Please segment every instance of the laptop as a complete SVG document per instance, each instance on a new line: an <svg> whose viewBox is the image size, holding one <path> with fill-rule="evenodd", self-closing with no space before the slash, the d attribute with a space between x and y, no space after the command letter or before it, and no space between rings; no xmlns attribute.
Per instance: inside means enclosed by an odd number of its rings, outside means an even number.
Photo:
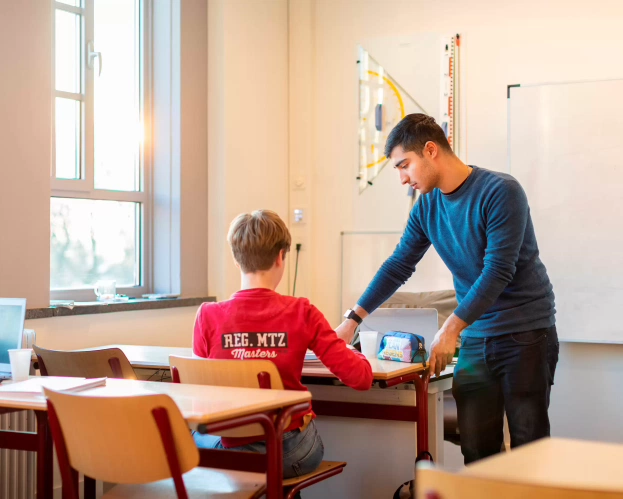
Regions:
<svg viewBox="0 0 623 499"><path fill-rule="evenodd" d="M18 349L22 347L22 341L26 309L26 299L20 298L0 298L0 379L11 379L11 370L8 349Z"/></svg>
<svg viewBox="0 0 623 499"><path fill-rule="evenodd" d="M424 337L426 349L429 350L431 344L438 329L438 314L436 309L420 308L379 308L363 320L360 329L362 331L377 331L383 334L392 331L414 333Z"/></svg>

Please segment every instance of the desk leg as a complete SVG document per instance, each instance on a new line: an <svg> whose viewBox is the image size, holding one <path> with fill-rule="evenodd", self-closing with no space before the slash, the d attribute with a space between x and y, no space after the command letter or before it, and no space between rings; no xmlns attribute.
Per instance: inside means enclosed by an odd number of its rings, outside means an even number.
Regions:
<svg viewBox="0 0 623 499"><path fill-rule="evenodd" d="M425 373L420 377L416 377L414 381L416 396L417 412L418 418L416 426L417 446L417 453L416 460L423 459L427 460L429 459L426 453L429 452L428 435L428 390L429 374Z"/></svg>
<svg viewBox="0 0 623 499"><path fill-rule="evenodd" d="M51 435L49 428L46 411L34 411L37 419L37 499L53 499L53 447Z"/></svg>
<svg viewBox="0 0 623 499"><path fill-rule="evenodd" d="M428 407L429 437L429 451L434 457L436 465L443 465L444 459L444 392L428 393Z"/></svg>

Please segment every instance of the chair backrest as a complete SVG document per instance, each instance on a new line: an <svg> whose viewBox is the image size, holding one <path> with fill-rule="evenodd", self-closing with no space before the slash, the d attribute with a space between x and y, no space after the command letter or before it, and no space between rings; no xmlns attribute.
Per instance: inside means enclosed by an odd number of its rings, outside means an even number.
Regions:
<svg viewBox="0 0 623 499"><path fill-rule="evenodd" d="M261 373L267 373L270 377L270 389L284 390L282 381L278 370L274 363L268 360L229 360L182 357L171 355L169 359L170 366L176 368L180 378L180 382L193 384L253 388L264 388L261 384L262 377Z"/></svg>
<svg viewBox="0 0 623 499"><path fill-rule="evenodd" d="M592 490L582 490L560 487L554 487L482 478L460 473L456 474L442 471L434 468L430 463L422 461L417 464L416 475L416 499L495 499L499 498L512 499L611 499L621 497L621 493ZM518 481L521 477L521 470L517 469Z"/></svg>
<svg viewBox="0 0 623 499"><path fill-rule="evenodd" d="M114 397L85 395L58 392L45 389L50 415L50 422L60 462L59 442L54 432L52 409L60 425L69 463L76 470L97 480L116 483L145 483L170 478L172 474L160 431L153 410L160 408L165 408L181 474L199 465L199 453L187 425L174 401L168 395L158 394Z"/></svg>
<svg viewBox="0 0 623 499"><path fill-rule="evenodd" d="M91 378L108 377L113 378L138 379L129 361L121 349L115 348L92 350L64 351L48 350L33 344L33 350L37 356L42 375L55 376L66 376Z"/></svg>
<svg viewBox="0 0 623 499"><path fill-rule="evenodd" d="M232 360L210 359L183 357L171 355L169 360L174 380L179 376L179 382L184 383L218 386L253 388L267 388L283 390L283 384L278 370L274 363L268 360ZM247 437L263 435L263 430L260 424L252 424L215 434L225 437ZM266 386L267 381L267 374L271 384Z"/></svg>

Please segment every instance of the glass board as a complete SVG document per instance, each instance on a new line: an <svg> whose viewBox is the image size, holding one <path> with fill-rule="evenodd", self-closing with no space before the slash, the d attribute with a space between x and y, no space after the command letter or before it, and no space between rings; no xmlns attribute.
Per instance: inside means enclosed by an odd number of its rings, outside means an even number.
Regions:
<svg viewBox="0 0 623 499"><path fill-rule="evenodd" d="M620 319L620 311L623 301L623 80L600 81L524 86L509 88L508 111L509 150L508 155L510 173L520 182L527 194L542 259L553 285L556 298L558 336L563 341L623 343L623 330Z"/></svg>

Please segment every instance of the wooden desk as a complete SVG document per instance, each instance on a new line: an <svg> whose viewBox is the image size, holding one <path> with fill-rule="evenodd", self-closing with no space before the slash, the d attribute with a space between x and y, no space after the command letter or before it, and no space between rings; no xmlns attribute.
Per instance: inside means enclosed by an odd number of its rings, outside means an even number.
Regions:
<svg viewBox="0 0 623 499"><path fill-rule="evenodd" d="M623 445L557 438L545 438L506 453L499 454L467 466L461 473L480 477L528 484L579 490L623 493L623 474L620 469L623 458Z"/></svg>
<svg viewBox="0 0 623 499"><path fill-rule="evenodd" d="M185 420L190 423L205 424L209 427L215 423L247 415L278 410L287 407L311 401L311 393L299 391L270 390L202 385L178 384L117 379L108 378L105 386L79 392L91 396L132 396L157 393L170 396L179 408Z"/></svg>
<svg viewBox="0 0 623 499"><path fill-rule="evenodd" d="M169 355L192 357L192 348L157 346L147 346L114 344L85 350L108 348L118 348L122 350L134 368L155 369L169 369ZM408 364L374 359L370 361L375 381L393 381L399 383L405 382L404 377L425 371L421 364ZM326 367L321 365L312 367L304 366L303 376L331 378L336 378Z"/></svg>
<svg viewBox="0 0 623 499"><path fill-rule="evenodd" d="M176 384L116 379L108 379L105 386L82 391L80 395L99 396L131 396L156 393L169 395L180 409L183 416L188 422L206 426L206 430L219 431L252 423L260 423L268 421L275 426L271 445L267 437L267 496L274 498L280 498L282 494L282 434L285 423L292 411L300 411L303 405L309 404L311 397L310 392L296 391L286 391ZM0 393L0 410L33 409L38 415L38 422L41 418L46 422L42 436L36 437L32 434L13 432L3 432L1 441L5 448L29 450L38 450L38 479L45 488L39 489L38 483L38 498L52 498L52 443L47 430L46 401L42 394L8 394ZM202 465L206 466L223 467L217 455L211 454L215 462L207 462L202 457ZM271 454L269 447L275 449Z"/></svg>
<svg viewBox="0 0 623 499"><path fill-rule="evenodd" d="M412 364L374 359L368 359L372 368L374 379L376 381L389 381L396 380L402 377L411 375L417 373L421 373L426 369L420 364ZM335 378L335 376L329 369L322 365L314 366L304 365L303 372L303 377L316 377Z"/></svg>

